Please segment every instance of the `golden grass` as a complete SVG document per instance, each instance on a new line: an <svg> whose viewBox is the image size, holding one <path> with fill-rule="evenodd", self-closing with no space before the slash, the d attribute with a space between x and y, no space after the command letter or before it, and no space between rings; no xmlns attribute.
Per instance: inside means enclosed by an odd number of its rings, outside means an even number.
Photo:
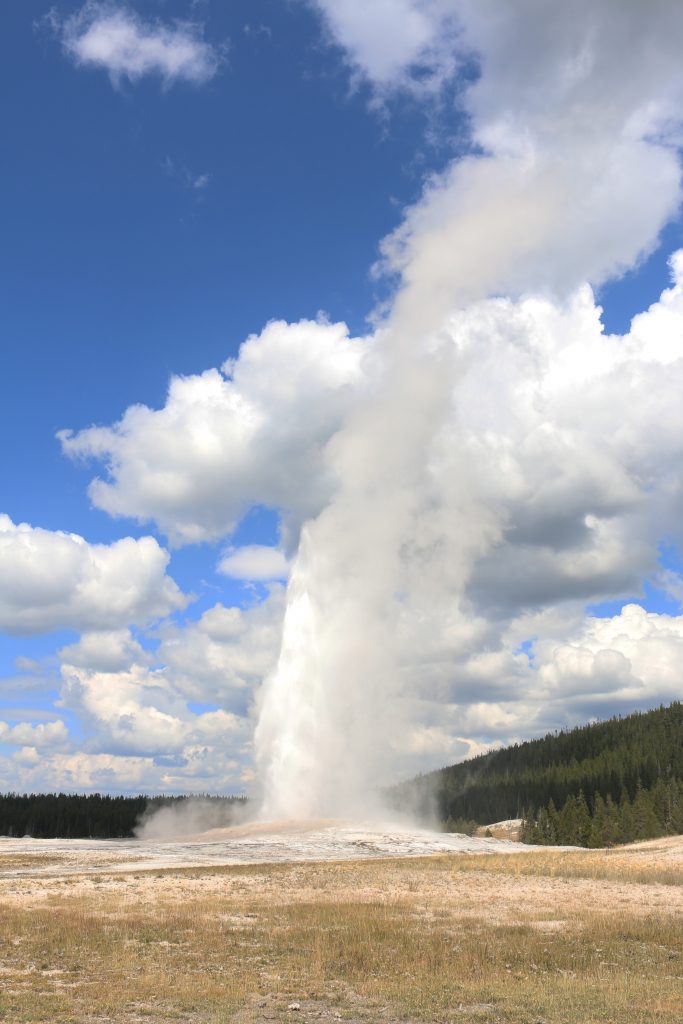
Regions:
<svg viewBox="0 0 683 1024"><path fill-rule="evenodd" d="M641 910L587 907L585 895L563 902L559 918L551 894L542 902L524 902L536 881L525 875L527 854L497 858L440 857L414 861L262 866L155 873L148 902L123 902L125 885L140 884L141 874L117 880L120 890L58 897L52 904L27 909L5 906L0 915L0 1019L13 1022L92 1022L187 1022L209 1024L306 1019L316 1016L371 1022L403 1020L537 1024L679 1024L683 1017L683 940L680 917L642 912L643 882L637 882ZM515 920L490 914L501 884L512 886L519 901ZM465 900L470 877L470 863L481 888L481 915ZM558 853L553 877L573 879L574 855ZM196 888L209 874L215 889L209 899ZM169 884L185 879L182 899ZM286 1009L293 999L301 1003L299 1012Z"/></svg>
<svg viewBox="0 0 683 1024"><path fill-rule="evenodd" d="M10 871L52 866L60 863L62 859L58 856L54 856L39 854L4 854L0 852L0 872L4 873Z"/></svg>
<svg viewBox="0 0 683 1024"><path fill-rule="evenodd" d="M578 850L564 851L547 847L527 853L479 855L475 857L464 855L451 858L454 870L477 871L499 874L604 880L630 883L678 885L683 885L683 864L640 855L630 850Z"/></svg>

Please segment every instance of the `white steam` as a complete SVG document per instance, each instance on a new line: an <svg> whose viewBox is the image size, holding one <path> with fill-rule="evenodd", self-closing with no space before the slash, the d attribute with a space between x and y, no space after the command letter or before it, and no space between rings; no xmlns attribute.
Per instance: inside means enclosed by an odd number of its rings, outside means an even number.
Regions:
<svg viewBox="0 0 683 1024"><path fill-rule="evenodd" d="M232 801L224 799L191 797L161 805L153 802L141 817L135 828L135 837L145 840L168 840L182 837L197 836L214 829L226 828L241 824L248 817L247 804L243 801Z"/></svg>
<svg viewBox="0 0 683 1024"><path fill-rule="evenodd" d="M633 263L651 248L681 199L677 138L682 92L683 7L673 2L576 1L559 6L543 0L428 2L406 6L431 13L424 26L459 15L462 51L476 51L482 73L465 97L474 143L482 153L461 159L434 180L383 247L384 268L401 276L392 311L372 341L371 382L325 450L325 466L337 487L323 511L306 523L291 574L280 659L262 691L255 745L264 789L263 814L276 817L359 812L373 788L390 780L397 753L409 746L409 720L417 701L435 697L429 671L416 675L410 661L424 661L422 647L447 645L476 604L476 576L518 515L520 507L537 512L529 530L558 529L558 519L543 518L543 480L529 481L523 457L502 442L505 418L528 419L529 431L515 430L526 445L559 453L568 438L550 423L533 433L536 405L562 399L562 371L572 374L572 339L562 331L590 305L581 282L599 283ZM596 576L628 540L614 532L614 509L639 506L647 483L624 448L619 458L606 450L587 453L596 496L578 528L586 533L584 560L574 571ZM388 69L375 60L376 16L371 39L364 38L363 5L340 0L329 23L354 61L385 91L390 74L403 86L398 66ZM491 374L482 374L472 407L479 349ZM495 393L502 367L519 375ZM604 356L599 328L592 326L597 356ZM481 429L474 435L466 426L479 416ZM500 489L496 476L506 471L509 485ZM510 580L501 568L501 598ZM425 35L419 59L431 51ZM603 365L618 364L611 352ZM440 75L447 64L439 50ZM589 366L591 350L579 354Z"/></svg>

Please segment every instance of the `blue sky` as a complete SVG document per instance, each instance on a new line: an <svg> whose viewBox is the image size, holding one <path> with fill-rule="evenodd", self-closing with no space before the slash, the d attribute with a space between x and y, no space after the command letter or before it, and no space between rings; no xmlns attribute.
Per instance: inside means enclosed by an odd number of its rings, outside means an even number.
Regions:
<svg viewBox="0 0 683 1024"><path fill-rule="evenodd" d="M114 536L115 526L88 514L81 478L69 479L53 437L56 429L112 420L131 402L161 403L171 374L196 372L234 355L243 339L273 317L296 319L324 311L361 329L375 292L367 270L377 255L377 242L398 220L397 210L419 189L423 118L415 110L385 125L367 111L367 94L349 95L348 73L321 43L318 20L303 6L251 2L211 5L204 15L207 39L228 49L222 70L203 88L180 82L164 90L156 76L113 88L107 73L73 68L47 25L39 23L50 6L31 2L8 10L2 68L12 87L4 90L3 118L6 134L3 283L7 338L2 411L32 452L9 451L14 515L32 520L39 513L48 527L95 530L96 539ZM193 14L189 3L137 4L140 14L187 18Z"/></svg>
<svg viewBox="0 0 683 1024"><path fill-rule="evenodd" d="M289 417L294 398L265 396L274 405L265 483L240 467L244 504L220 521L173 510L172 500L117 481L108 498L94 498L87 488L95 476L107 478L107 459L133 466L137 433L123 455L106 439L78 433L96 426L109 430L134 405L163 410L171 377L196 377L238 356L241 343L273 321L348 324L351 340L373 333L368 317L410 277L410 266L373 274L383 239L406 223L412 245L421 230L409 212L428 208L423 189L430 176L481 150L474 126L482 113L461 98L480 75L475 42L452 72L432 39L405 67L413 68L408 88L398 57L387 73L376 37L324 4L282 0L135 0L132 2L11 4L4 14L0 90L5 158L2 167L2 513L42 531L27 572L36 574L38 604L49 587L55 531L79 534L92 546L149 538L149 577L137 565L140 548L125 550L144 597L129 594L130 610L105 610L119 598L101 595L102 609L67 591L57 599L78 611L32 617L31 607L16 609L17 561L8 562L6 630L0 638L0 704L6 709L0 788L242 789L251 779L253 709L248 711L263 674L271 666L281 622L283 573L216 569L225 552L259 544L294 560L300 523L320 511L316 494L287 505L294 472L272 499L267 474L287 473L290 448L311 418L320 450L347 417L362 346L355 342L348 366L335 365L332 384L322 357L313 378L301 373L298 415L280 450L278 416ZM584 643L592 616L615 619L633 599L648 612L679 615L680 540L669 532L662 500L648 520L660 524L635 540L629 512L618 535L645 553L621 576L610 568L602 582L554 595L548 609L563 609L563 626L521 597L490 651ZM639 236L585 279L594 285L607 333L627 334L633 316L657 301L670 282L669 256L683 244L674 188L668 209L644 214ZM403 768L422 767L473 752L523 733L510 710L531 684L498 696L486 723L451 694L440 722L437 705L429 710ZM142 37L181 41L197 49L200 71L162 71L152 60L139 75L84 56L83 40L106 19L119 19ZM95 698L85 699L95 672L123 675L121 708L137 707L129 679L137 672L143 712L154 721L128 741ZM642 696L577 702L574 718L599 708L608 713L670 696L671 683L644 683ZM173 777L144 767L164 755L155 716L184 723L169 754L189 768ZM112 662L62 650L118 631ZM216 771L190 768L219 735L222 759ZM479 617L489 615L483 568L469 595ZM674 493L674 470L654 472L642 486ZM222 509L220 487L189 475L187 487L212 491L208 499ZM306 461L305 487L315 491L325 465ZM182 650L204 664L205 681L194 685ZM543 705L530 731L553 727L553 712ZM56 438L67 429L78 440L71 459ZM530 270L528 287L509 286L513 302L538 287ZM607 498L586 515L616 516ZM452 679L467 677L454 660L444 671ZM418 86L429 70L439 79L427 92ZM323 380L319 410L307 390ZM45 721L56 725L50 736L29 731ZM222 607L220 628L201 618ZM265 442L257 440L248 458L259 459ZM235 676L229 695L216 679ZM323 423L321 410L335 407L333 422ZM230 630L243 630L244 651Z"/></svg>

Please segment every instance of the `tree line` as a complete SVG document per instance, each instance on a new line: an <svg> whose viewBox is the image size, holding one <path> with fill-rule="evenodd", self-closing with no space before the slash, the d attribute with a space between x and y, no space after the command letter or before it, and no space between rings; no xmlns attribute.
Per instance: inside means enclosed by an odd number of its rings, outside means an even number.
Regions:
<svg viewBox="0 0 683 1024"><path fill-rule="evenodd" d="M676 702L672 705L550 734L542 738L504 748L408 781L389 792L394 806L415 809L430 807L448 830L470 831L476 826L513 818L524 818L524 838L530 842L568 843L572 845L600 845L683 832L683 704Z"/></svg>
<svg viewBox="0 0 683 1024"><path fill-rule="evenodd" d="M26 794L8 793L0 795L0 835L11 837L58 838L94 838L98 839L131 838L139 821L162 807L179 805L199 798L186 796L112 796L104 794ZM228 810L247 801L244 797L201 796L201 800Z"/></svg>
<svg viewBox="0 0 683 1024"><path fill-rule="evenodd" d="M525 842L538 845L571 845L591 847L607 847L638 840L683 834L683 782L670 778L666 780L660 777L651 789L639 788L632 802L623 791L620 801L615 802L609 792L604 798L599 791L589 803L582 790L576 797L569 797L559 811L552 800L537 811L526 811L522 824L521 839Z"/></svg>

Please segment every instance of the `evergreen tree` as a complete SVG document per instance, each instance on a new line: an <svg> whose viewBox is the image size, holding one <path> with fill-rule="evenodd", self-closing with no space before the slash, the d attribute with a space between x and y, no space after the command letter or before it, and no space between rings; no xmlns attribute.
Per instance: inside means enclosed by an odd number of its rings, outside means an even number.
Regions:
<svg viewBox="0 0 683 1024"><path fill-rule="evenodd" d="M614 846L622 841L621 825L620 822L619 809L612 799L611 795L608 792L605 802L603 838L602 845L608 847Z"/></svg>
<svg viewBox="0 0 683 1024"><path fill-rule="evenodd" d="M629 799L628 792L624 789L619 806L619 821L621 837L621 841L624 843L632 842L635 836L635 830L632 807Z"/></svg>
<svg viewBox="0 0 683 1024"><path fill-rule="evenodd" d="M587 846L594 848L602 847L606 845L606 826L607 820L606 807L606 803L599 793L595 795L593 814L589 832Z"/></svg>
<svg viewBox="0 0 683 1024"><path fill-rule="evenodd" d="M632 808L634 835L634 839L639 840L656 837L663 834L663 829L657 818L654 801L654 793L639 786Z"/></svg>
<svg viewBox="0 0 683 1024"><path fill-rule="evenodd" d="M559 815L554 801L551 796L548 806L548 819L549 843L556 846L560 841L560 828Z"/></svg>

